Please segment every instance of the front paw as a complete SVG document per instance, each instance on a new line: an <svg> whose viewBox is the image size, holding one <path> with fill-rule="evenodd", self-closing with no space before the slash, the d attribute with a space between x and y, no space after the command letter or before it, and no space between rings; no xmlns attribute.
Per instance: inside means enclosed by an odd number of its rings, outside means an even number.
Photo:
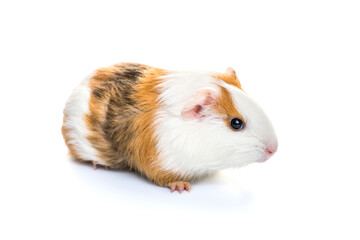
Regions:
<svg viewBox="0 0 360 240"><path fill-rule="evenodd" d="M191 184L188 182L177 181L175 182L169 183L168 186L170 188L171 192L174 192L176 189L179 193L183 193L182 192L184 189L189 192L191 187Z"/></svg>

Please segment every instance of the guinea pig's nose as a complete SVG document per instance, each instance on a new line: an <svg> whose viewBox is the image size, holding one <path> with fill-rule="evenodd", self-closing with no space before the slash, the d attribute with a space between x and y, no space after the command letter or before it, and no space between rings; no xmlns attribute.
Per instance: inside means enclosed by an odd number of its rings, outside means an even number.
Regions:
<svg viewBox="0 0 360 240"><path fill-rule="evenodd" d="M274 152L272 149L268 148L267 147L266 152L267 154L272 155Z"/></svg>
<svg viewBox="0 0 360 240"><path fill-rule="evenodd" d="M265 150L265 152L269 155L273 155L277 150L277 145L268 145Z"/></svg>

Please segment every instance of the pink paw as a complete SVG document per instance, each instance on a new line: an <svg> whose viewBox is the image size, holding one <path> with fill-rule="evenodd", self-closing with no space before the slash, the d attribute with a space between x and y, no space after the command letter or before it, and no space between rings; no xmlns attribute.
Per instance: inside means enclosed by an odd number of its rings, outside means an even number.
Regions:
<svg viewBox="0 0 360 240"><path fill-rule="evenodd" d="M172 193L173 192L176 190L181 194L184 189L189 192L191 187L191 184L188 182L176 181L178 182L173 182L168 184L169 187Z"/></svg>

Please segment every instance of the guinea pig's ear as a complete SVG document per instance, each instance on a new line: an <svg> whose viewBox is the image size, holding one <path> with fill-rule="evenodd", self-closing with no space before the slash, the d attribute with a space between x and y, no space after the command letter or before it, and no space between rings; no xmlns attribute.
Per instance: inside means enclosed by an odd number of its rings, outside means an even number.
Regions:
<svg viewBox="0 0 360 240"><path fill-rule="evenodd" d="M184 106L181 113L182 116L188 118L198 119L206 117L206 115L210 112L208 111L207 111L210 107L215 101L215 96L216 98L214 91L210 89L200 89L193 98L188 101Z"/></svg>
<svg viewBox="0 0 360 240"><path fill-rule="evenodd" d="M241 89L241 85L239 80L234 69L230 67L229 66L226 70L225 74L229 75L232 79L232 80L236 82L236 86L237 84Z"/></svg>
<svg viewBox="0 0 360 240"><path fill-rule="evenodd" d="M237 78L236 73L234 69L230 67L227 68L225 73L231 76L233 76Z"/></svg>

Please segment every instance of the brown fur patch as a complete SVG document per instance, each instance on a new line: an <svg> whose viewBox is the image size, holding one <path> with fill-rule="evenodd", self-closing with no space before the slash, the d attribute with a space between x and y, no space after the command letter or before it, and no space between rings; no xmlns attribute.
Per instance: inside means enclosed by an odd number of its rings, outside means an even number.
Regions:
<svg viewBox="0 0 360 240"><path fill-rule="evenodd" d="M134 91L134 87L137 83L139 78L148 67L143 65L127 63L115 65L107 68L102 68L96 71L89 84L91 91L89 106L89 114L85 116L86 122L89 129L88 139L92 145L98 152L98 157L110 167L115 168L120 168L128 166L128 160L123 152L124 148L132 134L129 127L135 115L140 113L135 104L136 100L133 95Z"/></svg>
<svg viewBox="0 0 360 240"><path fill-rule="evenodd" d="M167 185L172 182L181 180L180 176L168 171L162 170L159 165L158 153L156 150L156 146L157 140L154 131L155 125L154 121L156 118L156 113L158 106L158 97L160 93L157 87L161 82L160 76L163 76L166 72L160 69L153 69L152 71L147 73L144 78L141 79L141 84L137 85L135 97L138 101L139 107L143 112L135 118L133 122L133 128L136 133L136 135L130 142L128 151L133 151L132 158L133 159L132 163L137 170L144 174L150 179L157 183L158 185L163 186Z"/></svg>
<svg viewBox="0 0 360 240"><path fill-rule="evenodd" d="M242 90L242 88L239 80L235 72L231 72L233 73L220 74L220 73L213 76L214 78L219 79L220 79L225 82Z"/></svg>
<svg viewBox="0 0 360 240"><path fill-rule="evenodd" d="M218 86L220 89L220 95L216 100L215 105L214 103L214 108L219 115L223 117L225 124L231 128L229 129L233 129L230 126L230 122L232 118L237 117L238 117L243 120L244 124L245 122L244 117L240 114L236 108L234 103L230 92L225 88L219 85Z"/></svg>
<svg viewBox="0 0 360 240"><path fill-rule="evenodd" d="M136 170L159 185L164 186L175 181L187 180L175 174L160 169L158 155L156 148L157 139L154 132L156 113L158 106L158 100L159 90L156 88L161 81L160 77L166 74L165 70L154 68L144 65L127 63L123 63L106 68L99 69L93 76L90 83L91 93L89 104L89 113L86 117L86 123L89 129L88 139L92 145L98 152L98 157L105 162L107 166L114 168L125 167L129 167Z"/></svg>

